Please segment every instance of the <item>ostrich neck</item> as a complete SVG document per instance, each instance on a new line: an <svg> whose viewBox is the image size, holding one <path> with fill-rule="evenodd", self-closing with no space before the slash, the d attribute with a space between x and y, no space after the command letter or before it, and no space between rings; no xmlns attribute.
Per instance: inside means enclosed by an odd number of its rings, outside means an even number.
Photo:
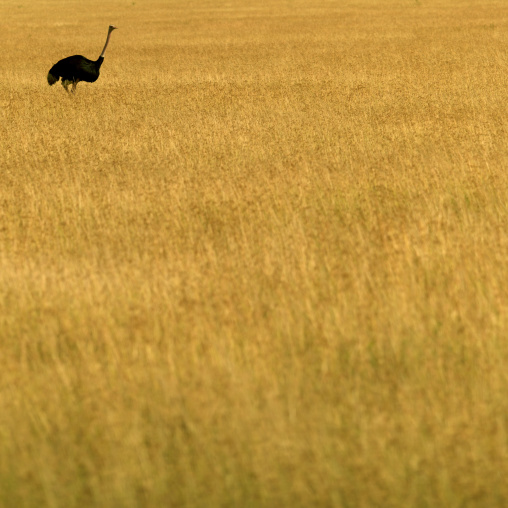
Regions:
<svg viewBox="0 0 508 508"><path fill-rule="evenodd" d="M112 32L110 31L109 30L107 37L104 47L100 56L100 57L104 58L104 55L109 42L110 36Z"/></svg>

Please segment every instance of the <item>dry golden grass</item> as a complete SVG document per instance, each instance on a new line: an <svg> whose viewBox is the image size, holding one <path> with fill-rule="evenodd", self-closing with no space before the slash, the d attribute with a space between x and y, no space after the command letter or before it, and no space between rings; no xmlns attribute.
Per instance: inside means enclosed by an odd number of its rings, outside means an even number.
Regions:
<svg viewBox="0 0 508 508"><path fill-rule="evenodd" d="M505 2L377 0L213 1L5 1L0 4L0 309L0 507L366 507L504 507L508 505L508 176L507 68L508 8ZM117 24L97 83L80 83L74 98L46 82L47 71L58 59L77 53L95 59L101 51L109 22Z"/></svg>

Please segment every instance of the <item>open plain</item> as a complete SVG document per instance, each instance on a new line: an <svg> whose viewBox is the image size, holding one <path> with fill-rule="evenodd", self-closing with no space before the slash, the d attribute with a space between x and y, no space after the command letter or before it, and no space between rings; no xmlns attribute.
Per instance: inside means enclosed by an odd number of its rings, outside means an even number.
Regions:
<svg viewBox="0 0 508 508"><path fill-rule="evenodd" d="M32 508L237 507L443 508L508 506L508 6L505 1L315 0L135 0L3 0L0 6L0 507ZM49 68L61 58L76 54L98 58L110 23L117 24L97 83L80 83L74 96L45 80Z"/></svg>

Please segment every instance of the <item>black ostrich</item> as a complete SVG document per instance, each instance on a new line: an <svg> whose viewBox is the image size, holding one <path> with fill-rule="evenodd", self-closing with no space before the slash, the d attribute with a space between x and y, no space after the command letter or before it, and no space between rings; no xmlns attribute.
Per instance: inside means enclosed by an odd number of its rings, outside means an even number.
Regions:
<svg viewBox="0 0 508 508"><path fill-rule="evenodd" d="M80 55L76 55L65 58L56 63L50 70L47 77L48 82L51 87L56 82L62 77L61 82L66 91L69 92L68 87L72 83L72 90L73 94L79 81L94 82L98 79L100 68L103 62L105 52L109 42L110 36L113 30L117 28L113 25L109 25L107 39L101 54L95 62Z"/></svg>

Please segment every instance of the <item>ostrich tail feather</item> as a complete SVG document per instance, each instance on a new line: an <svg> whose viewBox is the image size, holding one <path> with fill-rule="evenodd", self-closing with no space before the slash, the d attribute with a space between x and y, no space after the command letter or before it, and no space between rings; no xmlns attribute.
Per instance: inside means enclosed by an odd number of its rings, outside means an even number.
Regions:
<svg viewBox="0 0 508 508"><path fill-rule="evenodd" d="M51 69L48 74L47 79L50 86L51 86L59 80L59 76L52 74L52 72L50 72L54 69Z"/></svg>

